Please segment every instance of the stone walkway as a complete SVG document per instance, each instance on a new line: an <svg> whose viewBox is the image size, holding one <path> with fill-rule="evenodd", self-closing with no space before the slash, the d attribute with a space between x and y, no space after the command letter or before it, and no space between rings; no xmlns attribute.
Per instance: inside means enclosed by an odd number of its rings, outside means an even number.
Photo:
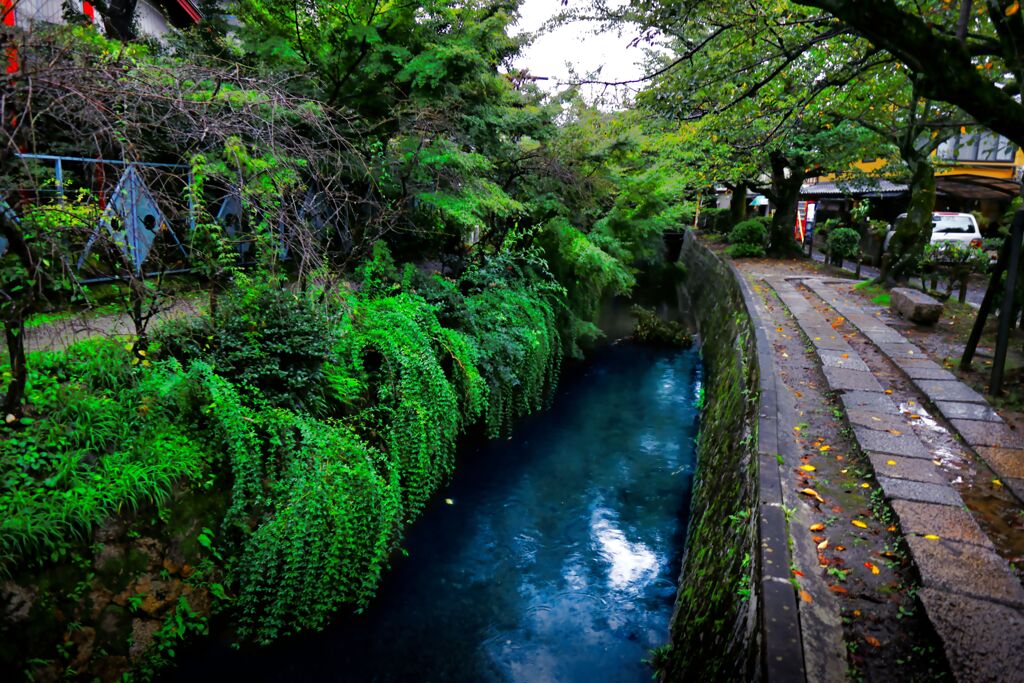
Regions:
<svg viewBox="0 0 1024 683"><path fill-rule="evenodd" d="M1024 671L1013 663L1024 649L1024 587L963 498L977 494L970 482L995 488L1003 504L1020 508L1024 493L1024 442L978 394L936 363L899 332L863 310L845 281L771 268L769 263L739 263L748 288L769 288L795 320L822 371L829 391L838 397L855 441L870 463L873 474L893 512L921 581L917 595L943 646L950 669L960 681L1024 680ZM800 581L809 599L798 606L806 680L841 680L847 676L839 607L834 594L823 583L825 565ZM784 469L801 466L793 435L786 426L796 421L782 391L778 390L762 405L763 427L775 432L778 457ZM811 520L813 501L782 484L785 507L796 506L789 530L794 565L816 564L806 536L795 531ZM961 458L978 458L956 468L920 427L924 422L936 424L927 414L928 407L970 447ZM907 380L918 400L893 401L892 390L878 381L880 363L891 363ZM756 302L755 321L768 342L779 350L784 327L769 326L763 301ZM922 406L910 413L906 404Z"/></svg>

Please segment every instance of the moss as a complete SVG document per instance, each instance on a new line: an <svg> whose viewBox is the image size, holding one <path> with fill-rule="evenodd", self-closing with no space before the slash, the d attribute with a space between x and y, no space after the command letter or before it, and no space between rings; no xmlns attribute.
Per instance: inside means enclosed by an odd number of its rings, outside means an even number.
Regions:
<svg viewBox="0 0 1024 683"><path fill-rule="evenodd" d="M675 612L671 628L671 649L659 658L660 672L666 680L742 680L751 678L754 667L754 652L748 627L751 605L748 588L754 573L748 558L756 555L755 508L757 495L756 421L758 379L751 322L746 312L739 287L725 263L691 240L684 247L681 257L689 274L689 291L700 326L705 377L705 396L689 530Z"/></svg>

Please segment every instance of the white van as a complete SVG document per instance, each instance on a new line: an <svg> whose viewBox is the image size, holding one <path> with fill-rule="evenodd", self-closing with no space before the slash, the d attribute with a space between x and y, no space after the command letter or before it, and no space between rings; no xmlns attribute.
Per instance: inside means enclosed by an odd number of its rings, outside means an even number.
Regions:
<svg viewBox="0 0 1024 683"><path fill-rule="evenodd" d="M932 217L933 228L930 243L955 243L978 248L982 248L982 238L978 224L974 216L967 213L941 212L933 212ZM884 250L888 251L890 242L895 231L895 225L907 218L905 213L898 216L889 230L884 241Z"/></svg>

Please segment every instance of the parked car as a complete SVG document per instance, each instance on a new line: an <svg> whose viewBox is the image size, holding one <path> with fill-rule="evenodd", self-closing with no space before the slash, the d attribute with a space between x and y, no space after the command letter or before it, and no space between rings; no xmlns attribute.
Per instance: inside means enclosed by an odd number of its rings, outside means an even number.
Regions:
<svg viewBox="0 0 1024 683"><path fill-rule="evenodd" d="M931 244L946 243L955 243L982 249L982 238L977 221L973 215L968 213L940 212L933 212L932 217L933 225L931 239ZM905 213L898 216L889 230L885 238L883 248L887 252L897 224L906 219Z"/></svg>

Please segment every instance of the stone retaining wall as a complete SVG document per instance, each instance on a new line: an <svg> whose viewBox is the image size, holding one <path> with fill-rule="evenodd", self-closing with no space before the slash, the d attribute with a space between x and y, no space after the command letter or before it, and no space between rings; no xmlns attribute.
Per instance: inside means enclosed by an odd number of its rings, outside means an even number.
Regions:
<svg viewBox="0 0 1024 683"><path fill-rule="evenodd" d="M759 574L758 511L759 482L757 421L758 415L759 377L754 331L739 281L729 265L687 233L679 256L687 271L685 285L700 331L704 368L704 403L698 449L698 467L694 483L687 540L678 595L671 627L671 649L658 661L664 680L755 680L762 677L759 619L761 594Z"/></svg>

